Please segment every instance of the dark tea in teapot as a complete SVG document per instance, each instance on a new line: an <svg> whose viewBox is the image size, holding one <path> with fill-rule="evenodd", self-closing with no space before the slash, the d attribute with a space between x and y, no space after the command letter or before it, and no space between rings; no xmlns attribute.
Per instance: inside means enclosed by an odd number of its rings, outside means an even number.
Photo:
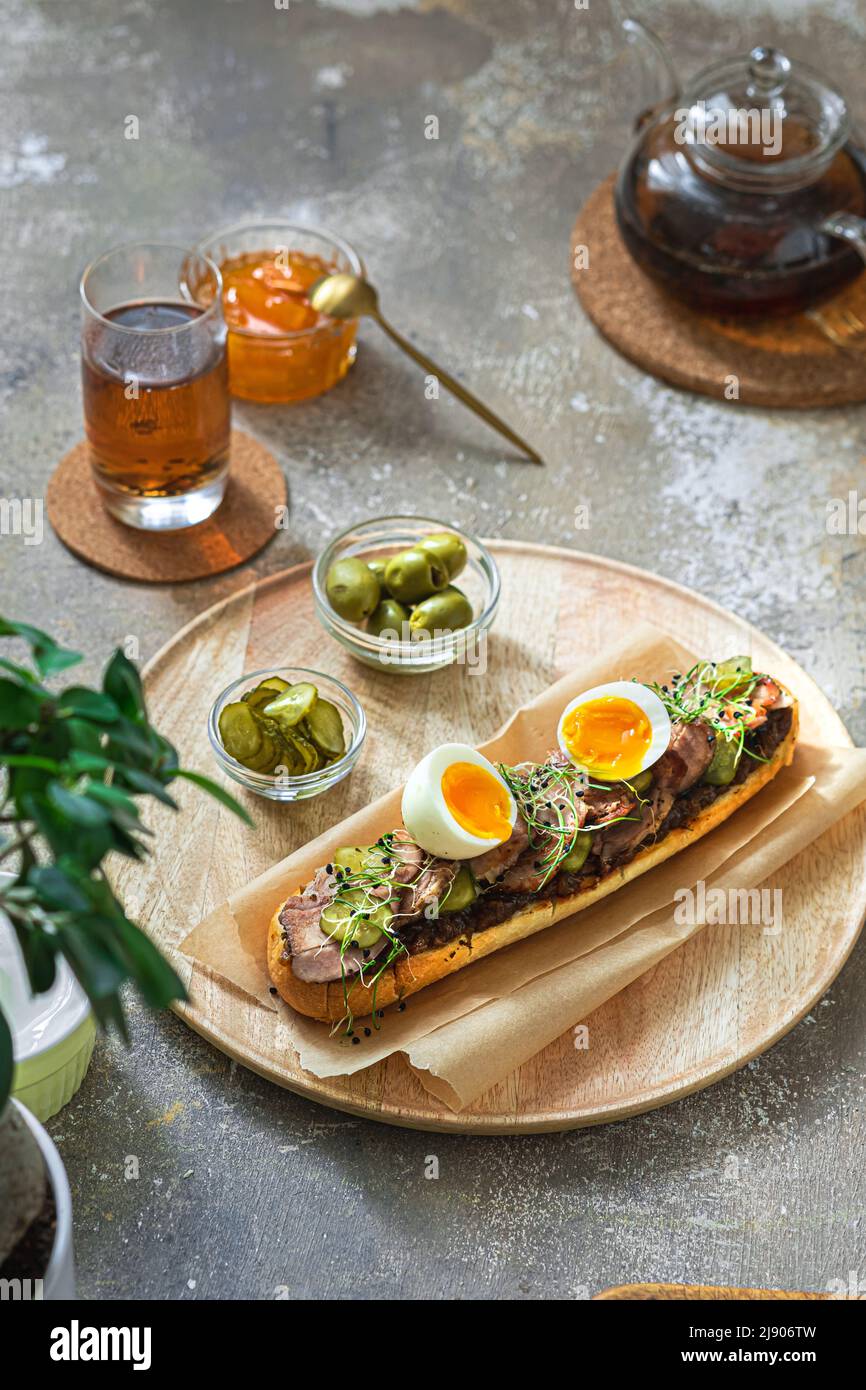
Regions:
<svg viewBox="0 0 866 1390"><path fill-rule="evenodd" d="M863 272L866 242L866 156L852 141L845 102L803 64L796 68L777 50L758 48L745 59L734 59L704 71L683 98L675 95L646 113L619 175L616 192L617 222L631 256L650 277L696 310L727 314L792 314L832 295Z"/></svg>
<svg viewBox="0 0 866 1390"><path fill-rule="evenodd" d="M764 194L727 189L702 176L689 163L672 177L670 167L687 161L675 139L673 118L655 127L620 180L617 195L618 224L631 256L649 275L697 310L723 313L790 314L835 293L865 269L859 252L821 228L825 218L842 210L866 218L866 156L850 144L837 153L817 183L785 192Z"/></svg>

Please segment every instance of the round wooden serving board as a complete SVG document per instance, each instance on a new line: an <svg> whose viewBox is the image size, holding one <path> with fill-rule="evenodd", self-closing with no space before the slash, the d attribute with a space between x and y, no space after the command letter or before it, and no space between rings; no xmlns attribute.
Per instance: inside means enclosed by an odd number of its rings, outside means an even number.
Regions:
<svg viewBox="0 0 866 1390"><path fill-rule="evenodd" d="M401 677L360 666L323 632L314 616L308 565L246 588L189 623L150 663L145 679L154 723L178 746L184 765L215 773L206 733L207 709L222 687L248 670L290 664L328 671L350 684L365 706L371 730L359 766L348 780L313 802L280 806L248 796L257 827L251 832L206 796L186 791L179 823L161 809L151 818L160 852L149 865L124 867L120 885L130 907L173 961L192 996L178 1011L193 1028L235 1059L273 1081L325 1104L373 1119L425 1129L489 1134L557 1130L621 1119L692 1093L735 1070L780 1038L810 1009L837 975L857 937L866 907L866 806L849 815L782 870L773 883L784 890L785 932L776 940L748 927L719 927L700 933L592 1015L592 1049L577 1051L569 1032L458 1115L433 1100L400 1055L348 1078L317 1079L299 1068L279 1016L177 951L178 943L198 921L241 886L296 848L399 783L428 748L448 739L476 744L492 734L511 712L589 652L620 639L635 620L651 621L696 651L723 656L745 651L795 690L801 701L803 740L840 745L851 740L825 696L792 660L755 630L707 600L662 578L596 556L516 542L492 542L503 580L502 606L490 639L486 675L462 666L420 677Z"/></svg>

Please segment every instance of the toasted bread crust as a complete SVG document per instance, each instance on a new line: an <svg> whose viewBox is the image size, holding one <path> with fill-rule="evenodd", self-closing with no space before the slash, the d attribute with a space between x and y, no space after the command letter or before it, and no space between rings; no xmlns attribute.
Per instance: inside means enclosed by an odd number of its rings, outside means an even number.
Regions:
<svg viewBox="0 0 866 1390"><path fill-rule="evenodd" d="M415 955L400 957L381 977L375 992L359 980L316 983L299 980L292 970L291 959L283 957L284 941L279 919L282 903L271 919L268 942L268 973L282 998L300 1013L323 1022L340 1022L350 1009L355 1018L363 1018L443 978L488 955L579 912L674 855L714 829L761 790L784 767L791 763L799 729L798 704L793 700L791 727L769 761L752 772L746 780L724 791L688 824L673 830L659 842L639 851L630 861L606 874L599 882L568 897L529 906L499 924Z"/></svg>

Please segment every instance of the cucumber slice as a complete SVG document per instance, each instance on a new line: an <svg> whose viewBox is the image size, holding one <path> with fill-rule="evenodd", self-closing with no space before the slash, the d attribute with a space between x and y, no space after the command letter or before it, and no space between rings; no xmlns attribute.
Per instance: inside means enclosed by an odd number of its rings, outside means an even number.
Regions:
<svg viewBox="0 0 866 1390"><path fill-rule="evenodd" d="M652 770L646 769L631 778L625 779L625 785L629 786L638 796L642 796L644 792L648 789L652 781Z"/></svg>
<svg viewBox="0 0 866 1390"><path fill-rule="evenodd" d="M345 737L342 719L339 711L334 704L320 697L310 710L305 719L306 730L309 737L322 754L335 758L343 756L345 752Z"/></svg>
<svg viewBox="0 0 866 1390"><path fill-rule="evenodd" d="M219 733L223 746L229 755L245 765L261 753L263 742L263 733L248 705L238 701L226 705L220 713L218 724Z"/></svg>
<svg viewBox="0 0 866 1390"><path fill-rule="evenodd" d="M592 843L592 836L589 832L579 831L572 849L559 864L558 869L573 873L577 872L582 868L589 853Z"/></svg>
<svg viewBox="0 0 866 1390"><path fill-rule="evenodd" d="M279 728L279 734L280 740L289 752L294 754L300 759L302 775L318 770L321 765L321 759L318 751L311 741L304 737L296 728L288 729Z"/></svg>
<svg viewBox="0 0 866 1390"><path fill-rule="evenodd" d="M459 867L450 887L447 893L440 903L439 908L440 913L458 911L470 905L478 895L478 889L470 867L464 864Z"/></svg>
<svg viewBox="0 0 866 1390"><path fill-rule="evenodd" d="M352 847L341 847L334 853L333 862L338 867L347 869L352 873L358 873L365 870L380 873L386 873L389 866L386 862L387 856L384 851L375 846L356 846Z"/></svg>
<svg viewBox="0 0 866 1390"><path fill-rule="evenodd" d="M318 699L317 687L307 682L300 682L287 688L268 703L261 712L268 717L273 719L283 728L290 729L307 717Z"/></svg>
<svg viewBox="0 0 866 1390"><path fill-rule="evenodd" d="M740 686L745 686L753 677L751 657L743 655L734 657L715 664L711 684L712 688L726 692L727 696L733 697Z"/></svg>
<svg viewBox="0 0 866 1390"><path fill-rule="evenodd" d="M321 930L331 939L349 942L362 948L372 947L382 934L382 928L387 926L393 915L385 904L369 913L364 905L368 900L365 892L358 890L342 893L323 910L320 921Z"/></svg>
<svg viewBox="0 0 866 1390"><path fill-rule="evenodd" d="M704 783L716 786L725 786L730 784L733 780L739 764L742 751L742 744L736 740L729 740L717 735L712 759L702 779Z"/></svg>
<svg viewBox="0 0 866 1390"><path fill-rule="evenodd" d="M272 773L282 757L282 747L265 733L261 742L261 751L247 761L244 766L254 773Z"/></svg>

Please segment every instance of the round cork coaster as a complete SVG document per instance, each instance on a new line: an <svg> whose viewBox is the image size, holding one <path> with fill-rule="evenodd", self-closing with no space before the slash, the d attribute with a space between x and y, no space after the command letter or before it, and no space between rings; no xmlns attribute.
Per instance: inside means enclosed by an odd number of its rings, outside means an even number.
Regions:
<svg viewBox="0 0 866 1390"><path fill-rule="evenodd" d="M643 369L669 383L718 398L762 406L800 408L858 403L866 400L866 273L837 296L812 310L783 319L729 319L696 313L666 294L641 271L628 254L617 228L613 195L616 176L611 176L595 190L581 210L572 234L572 277L579 300L596 327L617 350ZM588 248L586 257L576 255L581 247Z"/></svg>
<svg viewBox="0 0 866 1390"><path fill-rule="evenodd" d="M106 510L92 476L86 442L82 441L63 457L48 484L46 499L48 515L56 534L69 549L88 564L119 577L154 583L186 581L219 574L242 564L262 549L276 534L276 508L286 503L287 485L277 460L265 447L244 432L232 430L230 475L223 502L212 516L197 525L173 532L153 533L128 527L115 520Z"/></svg>

